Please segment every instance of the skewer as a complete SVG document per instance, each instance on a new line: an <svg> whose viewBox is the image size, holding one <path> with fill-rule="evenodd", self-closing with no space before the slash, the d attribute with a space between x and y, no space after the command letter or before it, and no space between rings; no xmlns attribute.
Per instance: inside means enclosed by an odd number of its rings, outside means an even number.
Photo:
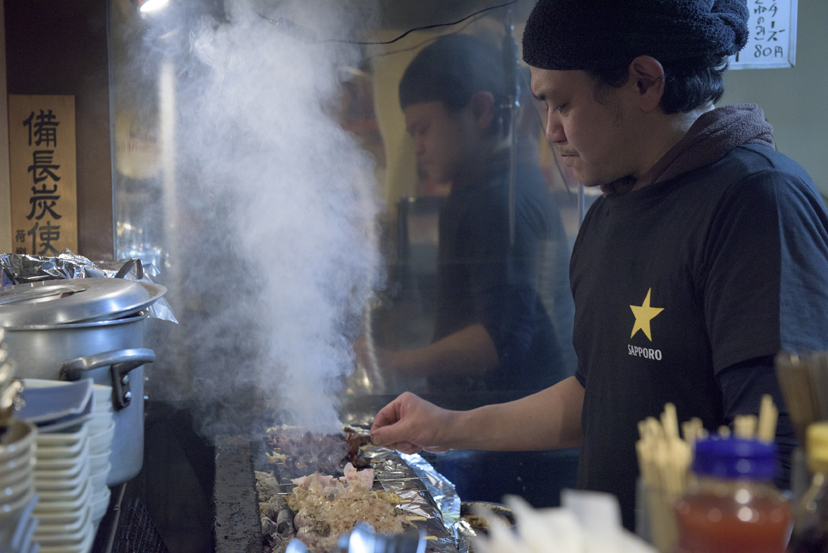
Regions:
<svg viewBox="0 0 828 553"><path fill-rule="evenodd" d="M385 483L386 482L399 482L415 480L423 480L429 478L425 476L416 476L414 477L396 478L392 478L384 479L378 478L377 481ZM299 486L291 482L284 483L280 483L277 485L284 486Z"/></svg>

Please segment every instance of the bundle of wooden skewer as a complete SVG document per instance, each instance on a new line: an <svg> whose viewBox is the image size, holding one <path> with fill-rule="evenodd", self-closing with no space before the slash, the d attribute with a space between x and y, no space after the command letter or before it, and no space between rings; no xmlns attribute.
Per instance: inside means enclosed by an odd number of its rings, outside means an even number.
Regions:
<svg viewBox="0 0 828 553"><path fill-rule="evenodd" d="M648 521L647 527L653 544L660 552L673 552L678 536L672 505L686 491L696 440L708 438L708 431L704 429L700 419L694 418L681 424L683 439L679 434L679 425L675 405L668 403L659 419L649 417L639 423L640 440L636 443L636 447L644 494L640 508L646 510ZM732 433L730 427L722 426L718 431L719 437L726 438L732 435L744 439L754 439L769 443L774 440L778 411L769 395L762 397L759 417L752 415L735 416Z"/></svg>
<svg viewBox="0 0 828 553"><path fill-rule="evenodd" d="M811 423L822 420L828 420L828 352L816 352L800 355L787 352L780 352L776 358L776 371L789 413L800 443L805 443L806 429Z"/></svg>

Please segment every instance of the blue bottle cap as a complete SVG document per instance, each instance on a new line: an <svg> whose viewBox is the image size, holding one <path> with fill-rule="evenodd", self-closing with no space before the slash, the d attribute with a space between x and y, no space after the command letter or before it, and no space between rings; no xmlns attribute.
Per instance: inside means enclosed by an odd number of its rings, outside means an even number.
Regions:
<svg viewBox="0 0 828 553"><path fill-rule="evenodd" d="M700 476L707 476L726 479L745 479L761 481L773 480L777 470L776 449L775 444L769 444L757 441L737 438L713 438L696 441L695 454L692 467L693 472Z"/></svg>

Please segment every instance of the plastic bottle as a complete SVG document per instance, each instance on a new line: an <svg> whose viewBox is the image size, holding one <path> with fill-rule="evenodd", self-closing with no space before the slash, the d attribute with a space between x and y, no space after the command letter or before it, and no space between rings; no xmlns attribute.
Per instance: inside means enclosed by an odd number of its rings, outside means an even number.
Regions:
<svg viewBox="0 0 828 553"><path fill-rule="evenodd" d="M674 505L679 534L678 553L784 553L791 533L792 521L792 507L771 482L776 470L776 450L774 445L751 440L732 438L723 439L716 438L697 441L688 490Z"/></svg>
<svg viewBox="0 0 828 553"><path fill-rule="evenodd" d="M793 536L788 550L792 553L828 553L828 422L812 423L808 428L806 438L807 448L808 468L813 474L812 485L803 497L796 509Z"/></svg>

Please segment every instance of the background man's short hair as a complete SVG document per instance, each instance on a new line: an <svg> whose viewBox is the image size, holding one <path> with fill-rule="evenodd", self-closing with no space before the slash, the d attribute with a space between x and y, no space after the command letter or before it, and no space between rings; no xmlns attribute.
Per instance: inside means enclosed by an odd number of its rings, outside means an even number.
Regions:
<svg viewBox="0 0 828 553"><path fill-rule="evenodd" d="M507 100L508 90L504 68L504 61L499 49L481 40L469 35L448 35L440 38L420 51L407 68L399 84L399 99L402 110L413 104L440 101L451 111L457 111L467 106L473 94L482 91L490 92L494 97L496 106L504 104Z"/></svg>

